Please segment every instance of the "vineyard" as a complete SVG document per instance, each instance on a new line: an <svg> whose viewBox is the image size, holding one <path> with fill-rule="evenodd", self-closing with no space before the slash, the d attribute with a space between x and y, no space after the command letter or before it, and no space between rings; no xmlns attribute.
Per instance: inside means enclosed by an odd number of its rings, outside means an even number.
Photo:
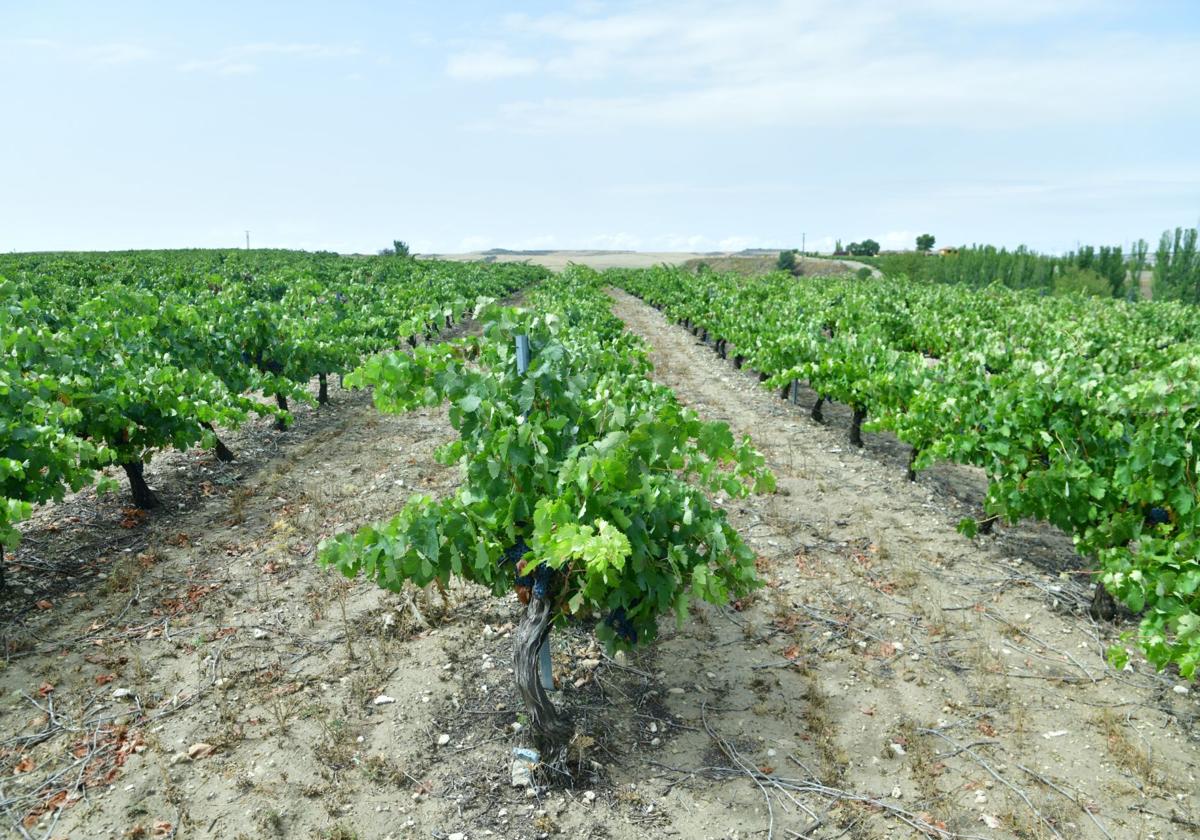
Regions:
<svg viewBox="0 0 1200 840"><path fill-rule="evenodd" d="M15 523L28 516L34 507L94 482L110 464L121 467L128 477L133 501L143 509L159 505L142 475L155 450L201 445L214 448L223 460L235 457L218 438L214 427L236 428L254 415L271 415L286 429L289 400L307 399L307 383L317 377L323 385L317 400L326 400L327 377L353 368L368 354L433 337L474 306L475 296L505 295L540 275L538 271L517 267L487 269L446 265L424 270L411 261L381 261L361 265L340 258L271 253L206 255L183 252L80 259L50 255L0 260L0 370L4 455L0 460L0 547L16 544ZM274 408L255 397L274 398Z"/></svg>
<svg viewBox="0 0 1200 840"><path fill-rule="evenodd" d="M983 521L1044 519L1072 536L1080 553L1097 561L1102 586L1143 617L1139 639L1155 666L1177 665L1187 678L1200 667L1200 514L1196 502L1200 408L1196 388L1200 351L1198 309L1173 304L1128 304L1069 296L1052 298L993 288L981 293L954 287L915 286L903 280L880 283L821 283L799 288L786 280L741 284L725 279L663 271L625 276L615 281L700 335L737 366L749 365L786 400L797 382L807 383L818 395L811 413L820 420L822 402L833 399L853 409L848 441L862 447L862 428L888 431L912 447L907 477L941 459L982 468L989 478ZM1114 647L1113 659L1121 665L1128 654ZM967 519L962 528L972 534L979 523Z"/></svg>
<svg viewBox="0 0 1200 840"><path fill-rule="evenodd" d="M17 836L34 837L810 837L1182 837L1200 829L1193 682L1200 662L1200 565L1195 481L1200 311L1188 305L887 279L748 277L687 269L591 270L265 251L0 256L0 531L4 649L0 805Z"/></svg>

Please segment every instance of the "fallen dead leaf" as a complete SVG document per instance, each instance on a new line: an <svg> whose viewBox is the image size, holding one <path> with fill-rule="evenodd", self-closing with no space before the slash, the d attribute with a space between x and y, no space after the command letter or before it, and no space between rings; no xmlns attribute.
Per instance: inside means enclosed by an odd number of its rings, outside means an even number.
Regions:
<svg viewBox="0 0 1200 840"><path fill-rule="evenodd" d="M213 753L215 749L213 745L201 742L192 745L188 750L188 758L192 760L196 760L207 757Z"/></svg>

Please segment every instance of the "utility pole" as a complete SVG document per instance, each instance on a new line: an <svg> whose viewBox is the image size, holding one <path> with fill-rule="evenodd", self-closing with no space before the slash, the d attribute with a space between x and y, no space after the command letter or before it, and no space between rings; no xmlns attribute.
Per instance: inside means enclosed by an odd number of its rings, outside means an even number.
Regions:
<svg viewBox="0 0 1200 840"><path fill-rule="evenodd" d="M246 229L245 233L246 241L246 249L249 250L250 248L250 231Z"/></svg>
<svg viewBox="0 0 1200 840"><path fill-rule="evenodd" d="M802 247L801 252L802 258L806 253L806 233L802 232Z"/></svg>

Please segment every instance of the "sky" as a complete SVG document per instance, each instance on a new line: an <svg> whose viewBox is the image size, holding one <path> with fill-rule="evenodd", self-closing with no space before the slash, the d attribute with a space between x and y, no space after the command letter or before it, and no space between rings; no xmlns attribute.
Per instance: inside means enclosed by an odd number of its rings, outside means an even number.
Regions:
<svg viewBox="0 0 1200 840"><path fill-rule="evenodd" d="M1060 252L1084 244L1122 244L1200 221L1200 3L1109 0L749 0L745 2L302 2L0 2L0 251L240 246L277 247L372 252L402 238L418 252L458 252L492 247L710 251L805 246L813 250L870 237L889 247L911 247L917 233L933 233L941 246L982 242Z"/></svg>

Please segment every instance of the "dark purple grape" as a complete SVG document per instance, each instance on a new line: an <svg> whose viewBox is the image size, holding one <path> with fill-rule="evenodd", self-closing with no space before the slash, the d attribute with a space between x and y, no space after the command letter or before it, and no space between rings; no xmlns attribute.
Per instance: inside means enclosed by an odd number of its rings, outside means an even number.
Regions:
<svg viewBox="0 0 1200 840"><path fill-rule="evenodd" d="M537 568L534 573L533 593L535 597L541 599L546 598L553 575L553 570L544 564L540 564Z"/></svg>
<svg viewBox="0 0 1200 840"><path fill-rule="evenodd" d="M616 636L622 640L630 644L636 644L638 636L637 631L629 620L624 607L618 607L606 617L605 621L613 630Z"/></svg>
<svg viewBox="0 0 1200 840"><path fill-rule="evenodd" d="M501 561L501 565L513 565L515 574L515 586L529 588L535 584L532 571L525 574L520 573L520 561L531 551L523 537L518 537L513 545L503 550Z"/></svg>
<svg viewBox="0 0 1200 840"><path fill-rule="evenodd" d="M515 564L527 554L530 550L523 537L518 537L513 545L503 550L502 561L503 564Z"/></svg>

